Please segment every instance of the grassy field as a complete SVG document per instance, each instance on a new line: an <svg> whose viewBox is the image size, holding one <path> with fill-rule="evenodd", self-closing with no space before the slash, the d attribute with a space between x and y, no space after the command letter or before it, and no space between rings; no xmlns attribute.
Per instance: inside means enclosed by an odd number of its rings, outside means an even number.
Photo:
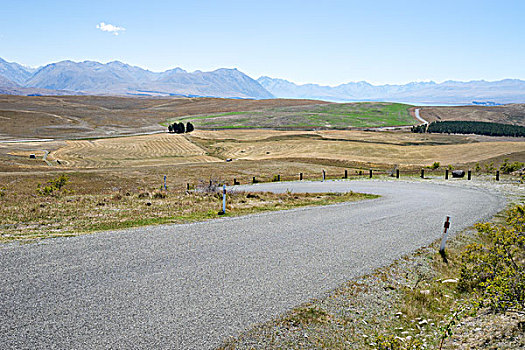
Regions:
<svg viewBox="0 0 525 350"><path fill-rule="evenodd" d="M418 123L409 112L410 105L391 103L364 102L360 103L352 103L270 108L262 110L234 112L184 117L170 120L170 122L179 121L191 121L198 128L226 129L231 128L297 128L301 129L322 128L336 128L340 129L351 128L381 127L386 126L411 125Z"/></svg>

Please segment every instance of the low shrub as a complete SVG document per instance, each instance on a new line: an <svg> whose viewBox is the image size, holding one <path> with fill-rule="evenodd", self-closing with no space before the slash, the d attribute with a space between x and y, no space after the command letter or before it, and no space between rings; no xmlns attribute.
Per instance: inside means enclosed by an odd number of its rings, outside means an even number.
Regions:
<svg viewBox="0 0 525 350"><path fill-rule="evenodd" d="M475 167L475 171L476 173L480 173L481 171L481 167L479 163L480 162L476 163Z"/></svg>
<svg viewBox="0 0 525 350"><path fill-rule="evenodd" d="M515 171L521 170L525 165L525 163L519 162L518 161L511 163L510 164L508 159L504 159L504 161L502 165L500 167L500 171L505 174L509 174Z"/></svg>
<svg viewBox="0 0 525 350"><path fill-rule="evenodd" d="M379 335L374 342L376 345L373 347L379 350L399 350L410 349L414 350L421 349L425 348L422 341L416 338L402 338L398 336L392 335Z"/></svg>
<svg viewBox="0 0 525 350"><path fill-rule="evenodd" d="M150 193L146 191L143 191L138 194L138 198L142 199L143 198L148 198L150 197Z"/></svg>
<svg viewBox="0 0 525 350"><path fill-rule="evenodd" d="M69 182L69 178L66 174L62 174L56 178L52 180L51 180L44 185L38 184L37 187L37 193L42 196L48 196L55 195L62 190L65 185Z"/></svg>
<svg viewBox="0 0 525 350"><path fill-rule="evenodd" d="M431 166L427 167L433 170L435 170L439 168L440 166L440 162L434 162Z"/></svg>
<svg viewBox="0 0 525 350"><path fill-rule="evenodd" d="M166 198L166 193L161 191L155 191L153 194L153 198L156 199L161 199Z"/></svg>
<svg viewBox="0 0 525 350"><path fill-rule="evenodd" d="M525 205L517 205L509 210L505 225L501 224L482 223L476 225L477 232L486 243L480 243L470 244L463 253L461 259L462 264L458 289L465 291L473 291L475 295L475 303L477 307L487 307L494 312L504 312L510 310L524 310L525 304Z"/></svg>

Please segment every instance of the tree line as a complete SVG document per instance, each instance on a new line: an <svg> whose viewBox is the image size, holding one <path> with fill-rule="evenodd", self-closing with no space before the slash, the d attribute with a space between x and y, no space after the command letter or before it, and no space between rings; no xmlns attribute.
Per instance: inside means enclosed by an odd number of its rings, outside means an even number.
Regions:
<svg viewBox="0 0 525 350"><path fill-rule="evenodd" d="M413 126L411 130L414 133L444 133L467 134L475 134L493 136L502 136L525 137L525 127L516 125L505 124L489 122L469 121L435 121L427 125L423 125Z"/></svg>
<svg viewBox="0 0 525 350"><path fill-rule="evenodd" d="M175 133L179 134L192 132L194 130L194 126L191 122L187 122L186 126L181 122L178 123L176 122L172 124L168 124L168 129L169 133Z"/></svg>

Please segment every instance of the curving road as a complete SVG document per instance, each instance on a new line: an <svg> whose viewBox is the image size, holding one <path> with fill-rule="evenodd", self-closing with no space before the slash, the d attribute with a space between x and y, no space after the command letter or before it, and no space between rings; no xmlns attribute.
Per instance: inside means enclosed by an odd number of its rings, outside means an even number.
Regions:
<svg viewBox="0 0 525 350"><path fill-rule="evenodd" d="M427 121L421 117L419 111L420 113L420 109L418 108L416 108L414 112L415 118L416 118L424 124L429 124L428 121Z"/></svg>
<svg viewBox="0 0 525 350"><path fill-rule="evenodd" d="M267 320L354 277L368 272L439 238L445 214L452 215L452 233L494 214L505 206L505 200L497 194L482 190L425 183L366 181L329 181L322 183L313 182L261 184L237 189L309 192L344 191L349 190L380 194L381 198L368 201L220 219L188 225L168 225L94 234L64 239L51 239L28 245L9 244L0 246L0 349L96 349L119 348L201 349L215 347L226 337L234 336L254 323Z"/></svg>

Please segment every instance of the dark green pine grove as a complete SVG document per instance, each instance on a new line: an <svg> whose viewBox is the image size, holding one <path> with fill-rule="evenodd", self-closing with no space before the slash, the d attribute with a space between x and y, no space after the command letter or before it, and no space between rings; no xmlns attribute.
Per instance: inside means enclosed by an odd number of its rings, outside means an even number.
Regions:
<svg viewBox="0 0 525 350"><path fill-rule="evenodd" d="M426 125L412 126L412 133L434 133L467 134L475 134L493 136L502 136L525 137L525 127L516 125L487 122L471 121L436 121Z"/></svg>
<svg viewBox="0 0 525 350"><path fill-rule="evenodd" d="M192 132L194 129L193 123L188 122L185 127L184 123L180 122L179 123L175 122L176 123L170 124L168 125L168 129L169 133L175 133L179 134Z"/></svg>

